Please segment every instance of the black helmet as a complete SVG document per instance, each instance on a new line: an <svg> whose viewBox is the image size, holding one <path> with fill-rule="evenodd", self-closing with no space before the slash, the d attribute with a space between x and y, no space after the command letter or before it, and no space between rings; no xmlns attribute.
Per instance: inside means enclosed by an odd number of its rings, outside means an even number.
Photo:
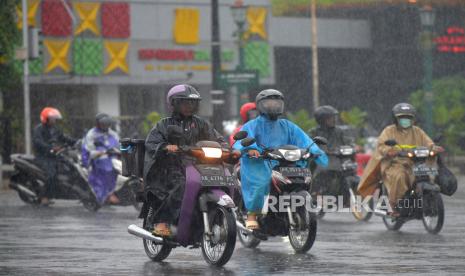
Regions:
<svg viewBox="0 0 465 276"><path fill-rule="evenodd" d="M268 116L272 120L276 120L279 116L283 114L284 110L284 98L283 94L279 91L274 89L267 89L260 92L256 97L256 103L257 109L260 113Z"/></svg>
<svg viewBox="0 0 465 276"><path fill-rule="evenodd" d="M332 106L328 105L324 105L326 106L321 106L317 108L316 109L314 112L314 116L318 124L321 125L325 122L326 118L333 116L337 116L339 113L337 109Z"/></svg>
<svg viewBox="0 0 465 276"><path fill-rule="evenodd" d="M108 114L104 113L98 113L95 118L96 119L96 123L98 127L104 130L108 129L113 123L113 120Z"/></svg>
<svg viewBox="0 0 465 276"><path fill-rule="evenodd" d="M416 114L416 110L415 109L411 104L405 103L399 103L395 105L392 110L392 115L395 122L396 122L398 117L403 116L408 116L413 118L411 119L415 119Z"/></svg>

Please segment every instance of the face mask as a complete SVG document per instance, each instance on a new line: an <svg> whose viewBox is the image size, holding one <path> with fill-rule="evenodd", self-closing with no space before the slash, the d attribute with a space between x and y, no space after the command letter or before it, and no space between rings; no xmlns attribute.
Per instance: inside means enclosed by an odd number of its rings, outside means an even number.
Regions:
<svg viewBox="0 0 465 276"><path fill-rule="evenodd" d="M408 128L412 126L412 120L407 118L400 118L399 121L399 125L403 128Z"/></svg>

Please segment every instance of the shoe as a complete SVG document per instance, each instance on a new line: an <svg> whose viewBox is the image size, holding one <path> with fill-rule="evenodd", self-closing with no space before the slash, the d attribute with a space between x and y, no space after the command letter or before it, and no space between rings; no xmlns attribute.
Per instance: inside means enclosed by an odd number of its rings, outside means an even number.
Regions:
<svg viewBox="0 0 465 276"><path fill-rule="evenodd" d="M111 194L107 199L108 203L112 205L116 205L120 203L120 201L118 197L114 194Z"/></svg>
<svg viewBox="0 0 465 276"><path fill-rule="evenodd" d="M170 229L168 224L166 223L159 223L155 224L155 227L152 233L157 236L164 237L169 237L173 234L172 233Z"/></svg>

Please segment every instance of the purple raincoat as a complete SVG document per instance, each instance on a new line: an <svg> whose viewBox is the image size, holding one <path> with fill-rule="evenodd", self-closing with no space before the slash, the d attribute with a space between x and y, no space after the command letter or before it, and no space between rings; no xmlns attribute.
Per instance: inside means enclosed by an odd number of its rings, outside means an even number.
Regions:
<svg viewBox="0 0 465 276"><path fill-rule="evenodd" d="M112 148L117 148L119 145L119 138L117 134L110 129L108 132L104 132L95 127L88 132L85 138L83 150L87 151L90 158L90 163L91 167L89 175L89 182L93 188L99 202L103 203L111 192L114 190L116 184L117 172L113 169L112 160L113 157L106 154L96 157L101 152L105 152Z"/></svg>

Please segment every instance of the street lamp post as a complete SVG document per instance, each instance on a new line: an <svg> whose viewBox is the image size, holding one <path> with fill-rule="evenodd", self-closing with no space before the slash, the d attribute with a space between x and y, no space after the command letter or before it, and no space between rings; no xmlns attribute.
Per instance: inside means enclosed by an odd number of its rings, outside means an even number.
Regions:
<svg viewBox="0 0 465 276"><path fill-rule="evenodd" d="M423 89L425 92L425 96L424 100L426 110L425 119L426 132L431 136L433 135L433 97L432 86L433 64L433 43L432 39L433 29L435 19L435 15L433 10L431 6L425 6L420 9L420 17L422 28L422 36L421 43L422 41L423 59L424 72L423 85Z"/></svg>
<svg viewBox="0 0 465 276"><path fill-rule="evenodd" d="M231 13L234 20L238 28L237 32L238 38L238 42L239 62L236 68L237 71L241 71L245 70L244 57L244 38L243 40L244 32L244 28L246 21L247 6L243 4L241 0L236 0L233 6L231 6ZM244 86L239 83L238 87L237 96L237 101L238 109L242 104L242 100L243 94L247 91L244 91Z"/></svg>

